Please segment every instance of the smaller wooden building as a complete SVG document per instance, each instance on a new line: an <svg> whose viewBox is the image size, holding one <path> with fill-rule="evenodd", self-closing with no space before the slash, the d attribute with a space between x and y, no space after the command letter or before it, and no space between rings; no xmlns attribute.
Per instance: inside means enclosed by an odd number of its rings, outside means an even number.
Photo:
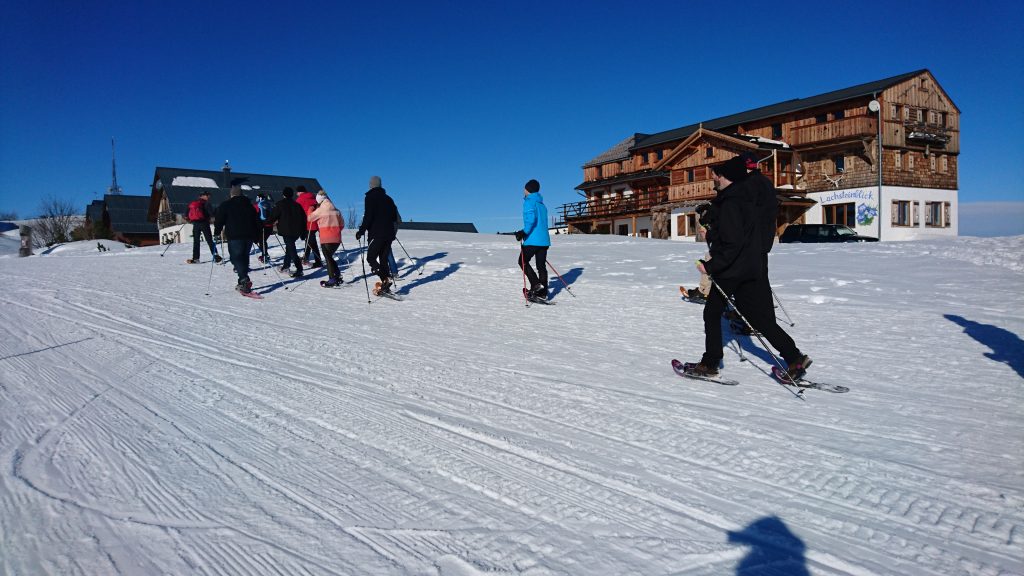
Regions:
<svg viewBox="0 0 1024 576"><path fill-rule="evenodd" d="M137 246L148 246L158 244L160 240L157 228L147 217L150 199L148 196L108 194L101 200L94 200L86 209L86 226L92 227L98 224L110 231L114 240Z"/></svg>
<svg viewBox="0 0 1024 576"><path fill-rule="evenodd" d="M203 192L210 192L210 207L212 211L222 202L228 199L232 180L240 183L244 194L254 201L257 193L266 192L275 201L282 198L282 192L285 187L296 189L303 185L306 190L315 193L323 188L316 178L310 178L234 172L226 162L221 171L160 167L156 167L147 209L147 220L157 226L161 244L184 242L191 238L191 226L187 221L188 205Z"/></svg>

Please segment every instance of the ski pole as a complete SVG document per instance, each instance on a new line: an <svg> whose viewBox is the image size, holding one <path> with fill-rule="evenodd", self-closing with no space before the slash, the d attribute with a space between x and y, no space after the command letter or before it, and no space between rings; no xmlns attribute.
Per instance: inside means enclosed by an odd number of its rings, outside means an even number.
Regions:
<svg viewBox="0 0 1024 576"><path fill-rule="evenodd" d="M372 303L368 286L367 276L365 264L365 253L362 249L363 247L361 239L356 239L359 243L360 249L360 259L362 267L364 283L366 290L368 301L368 305Z"/></svg>
<svg viewBox="0 0 1024 576"><path fill-rule="evenodd" d="M400 241L396 235L395 239L399 244L408 259L412 260L416 265L419 268L419 263L417 259L411 257ZM418 275L422 275L425 270L421 267Z"/></svg>
<svg viewBox="0 0 1024 576"><path fill-rule="evenodd" d="M214 267L216 264L215 260L211 259L211 265L209 277L207 290L205 295L210 297L210 291L212 284L212 278Z"/></svg>
<svg viewBox="0 0 1024 576"><path fill-rule="evenodd" d="M792 320L790 316L782 304L781 300L780 300L772 289L772 295L779 307L783 312L786 316L789 322L789 326L793 327L795 324Z"/></svg>
<svg viewBox="0 0 1024 576"><path fill-rule="evenodd" d="M525 254L524 254L522 242L520 240L520 265L522 270L523 276L523 287L522 292L526 307L529 307L530 305L529 299L527 295L527 280L525 270Z"/></svg>
<svg viewBox="0 0 1024 576"><path fill-rule="evenodd" d="M575 295L569 286L549 261L547 261L547 264L559 279L562 283L568 293L569 292L575 299Z"/></svg>
<svg viewBox="0 0 1024 576"><path fill-rule="evenodd" d="M755 331L751 325L736 305L735 301L728 295L724 291L709 273L708 276L712 283L725 300L731 304L737 313L753 334L754 333L765 349L771 356L776 365L784 372L787 372L786 367L782 365L781 361L771 349L759 332ZM802 392L804 390L795 391L788 387L783 383L779 382L788 391L799 398L804 399ZM720 318L715 321L721 322Z"/></svg>
<svg viewBox="0 0 1024 576"><path fill-rule="evenodd" d="M167 246L160 256L164 257L170 246L174 244L176 242L171 241L169 242L168 242ZM185 225L186 224L182 224L178 231L179 234L183 229Z"/></svg>

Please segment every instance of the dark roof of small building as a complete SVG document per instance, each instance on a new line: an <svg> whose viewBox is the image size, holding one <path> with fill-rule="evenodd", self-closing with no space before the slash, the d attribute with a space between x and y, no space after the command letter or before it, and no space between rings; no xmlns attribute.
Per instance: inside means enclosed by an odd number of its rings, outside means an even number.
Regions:
<svg viewBox="0 0 1024 576"><path fill-rule="evenodd" d="M93 223L102 221L104 208L104 202L101 200L93 200L86 209L86 218L88 221Z"/></svg>
<svg viewBox="0 0 1024 576"><path fill-rule="evenodd" d="M611 148L585 164L584 168L591 166L598 165L617 160L625 160L630 158L630 150L636 143L640 139L647 137L647 134L635 133L634 134L620 142Z"/></svg>
<svg viewBox="0 0 1024 576"><path fill-rule="evenodd" d="M110 220L110 229L115 232L126 234L148 234L157 235L158 231L155 224L147 220L147 216L150 200L149 196L119 195L108 195L104 196L103 201L106 205L106 210Z"/></svg>
<svg viewBox="0 0 1024 576"><path fill-rule="evenodd" d="M928 71L926 68L884 79L866 83L806 98L790 100L666 131L650 135L638 140L632 149L642 148L686 138L703 125L704 129L720 131L727 128L775 116L796 112L850 99L876 94L893 85Z"/></svg>
<svg viewBox="0 0 1024 576"><path fill-rule="evenodd" d="M399 224L399 228L403 230L447 231L452 232L479 233L474 224L470 223L451 223L429 222L420 222L404 221Z"/></svg>
<svg viewBox="0 0 1024 576"><path fill-rule="evenodd" d="M296 188L301 185L308 191L315 193L323 188L316 178L312 178L257 174L218 170L203 170L157 167L154 178L153 186L161 189L166 193L172 213L183 214L187 212L188 204L197 198L202 191L209 191L211 210L229 197L230 185L232 181L238 181L242 187L244 194L254 201L257 192L269 192L274 200L280 199L282 190L286 187ZM151 218L155 221L157 207L151 204Z"/></svg>

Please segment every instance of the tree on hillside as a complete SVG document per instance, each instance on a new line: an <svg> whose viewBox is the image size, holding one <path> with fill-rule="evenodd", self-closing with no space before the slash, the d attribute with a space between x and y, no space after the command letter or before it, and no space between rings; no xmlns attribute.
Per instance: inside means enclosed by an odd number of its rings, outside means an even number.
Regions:
<svg viewBox="0 0 1024 576"><path fill-rule="evenodd" d="M70 201L47 196L40 205L40 216L32 223L33 235L33 242L37 247L50 246L59 243L72 241L72 232L81 222L82 216L78 214L75 205Z"/></svg>
<svg viewBox="0 0 1024 576"><path fill-rule="evenodd" d="M14 211L0 211L0 221L13 221L18 219L17 213Z"/></svg>
<svg viewBox="0 0 1024 576"><path fill-rule="evenodd" d="M359 225L359 221L357 219L357 215L358 215L356 206L350 203L347 210L346 225L350 230L357 229Z"/></svg>

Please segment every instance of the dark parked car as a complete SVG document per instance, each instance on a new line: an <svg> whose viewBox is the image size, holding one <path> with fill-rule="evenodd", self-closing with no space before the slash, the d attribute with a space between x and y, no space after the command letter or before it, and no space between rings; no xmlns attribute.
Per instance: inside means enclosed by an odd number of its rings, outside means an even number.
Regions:
<svg viewBox="0 0 1024 576"><path fill-rule="evenodd" d="M877 242L878 238L858 235L853 229L846 226L834 224L793 224L788 226L780 237L779 243L802 242L807 243L816 242Z"/></svg>

